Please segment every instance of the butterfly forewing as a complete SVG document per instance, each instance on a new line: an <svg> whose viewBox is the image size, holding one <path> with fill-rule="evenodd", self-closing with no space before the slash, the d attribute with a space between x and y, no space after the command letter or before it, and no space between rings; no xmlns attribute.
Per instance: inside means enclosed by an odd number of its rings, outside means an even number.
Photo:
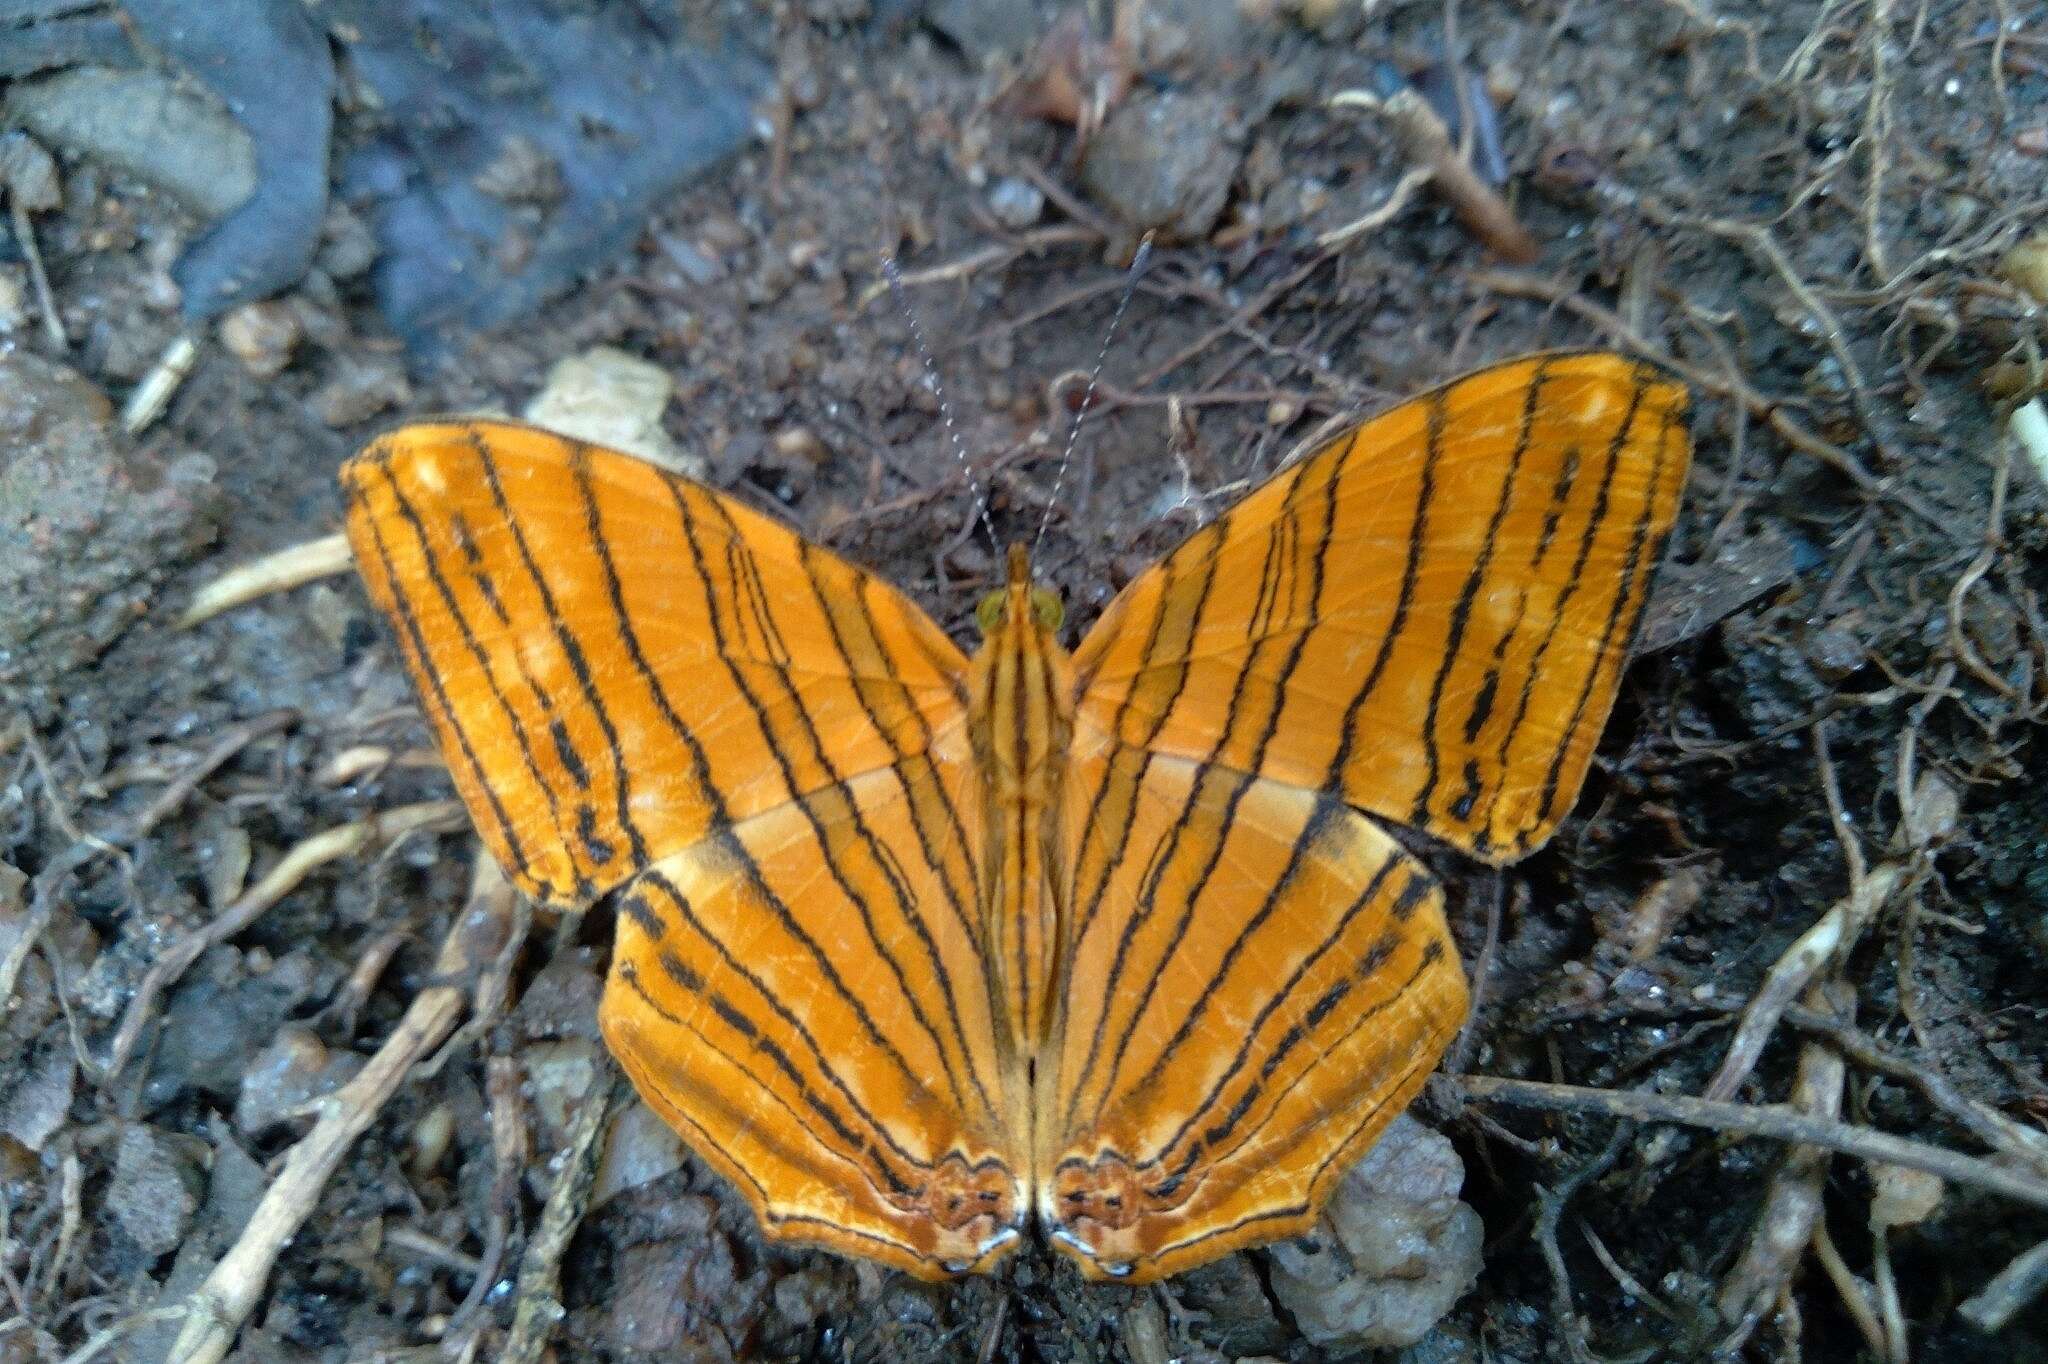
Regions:
<svg viewBox="0 0 2048 1364"><path fill-rule="evenodd" d="M1529 358L1482 371L1370 420L1278 475L1131 583L1076 653L1080 710L1126 745L1219 761L1300 787L1335 792L1360 809L1419 828L1496 863L1540 847L1577 797L1686 477L1685 390L1658 371L1612 354L1572 354Z"/></svg>
<svg viewBox="0 0 2048 1364"><path fill-rule="evenodd" d="M345 468L350 544L373 597L389 616L455 779L486 840L525 890L548 903L580 906L645 866L717 829L839 780L933 754L961 725L964 660L948 638L901 595L751 508L636 459L507 422L412 425L372 445Z"/></svg>

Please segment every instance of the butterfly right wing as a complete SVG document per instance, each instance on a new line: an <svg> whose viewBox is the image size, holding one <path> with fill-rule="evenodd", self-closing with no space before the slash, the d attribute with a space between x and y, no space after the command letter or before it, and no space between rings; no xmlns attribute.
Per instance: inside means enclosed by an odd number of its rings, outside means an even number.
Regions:
<svg viewBox="0 0 2048 1364"><path fill-rule="evenodd" d="M1333 1179L1410 1098L1464 1017L1466 990L1434 884L1367 814L1403 821L1496 863L1514 860L1548 840L1580 789L1686 476L1685 389L1657 371L1613 354L1537 356L1488 368L1376 416L1268 481L1127 586L1075 652L1076 706L1068 791L1069 957L1058 1066L1040 1077L1039 1213L1090 1273L1152 1278L1306 1227Z"/></svg>
<svg viewBox="0 0 2048 1364"><path fill-rule="evenodd" d="M1121 746L1083 720L1074 736L1064 840L1077 854L1071 870L1070 964L1055 1065L1043 1069L1039 1093L1038 1216L1089 1276L1151 1282L1239 1248L1308 1230L1331 1186L1414 1096L1466 1014L1466 987L1435 880L1379 827L1339 799L1224 767Z"/></svg>

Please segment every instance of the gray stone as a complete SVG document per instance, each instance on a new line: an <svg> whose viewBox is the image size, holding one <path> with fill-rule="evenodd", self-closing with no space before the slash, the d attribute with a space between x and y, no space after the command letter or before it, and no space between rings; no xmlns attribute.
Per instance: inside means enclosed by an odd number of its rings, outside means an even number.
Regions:
<svg viewBox="0 0 2048 1364"><path fill-rule="evenodd" d="M32 1152L41 1152L48 1141L64 1124L73 1098L77 1066L65 1028L52 1025L33 1049L0 1061L0 1130Z"/></svg>
<svg viewBox="0 0 2048 1364"><path fill-rule="evenodd" d="M1477 1213L1458 1199L1464 1167L1448 1140L1404 1114L1391 1123L1376 1145L1345 1176L1331 1196L1315 1234L1272 1246L1272 1291L1310 1341L1329 1349L1405 1347L1420 1341L1478 1277L1483 1228Z"/></svg>
<svg viewBox="0 0 2048 1364"><path fill-rule="evenodd" d="M255 188L255 159L250 137L215 100L168 75L156 71L81 67L17 84L7 93L6 118L67 152L100 161L175 198L198 215L210 220L223 216L244 202Z"/></svg>
<svg viewBox="0 0 2048 1364"><path fill-rule="evenodd" d="M162 465L138 457L114 427L110 403L86 378L62 365L20 351L0 357L0 683L44 683L95 658L140 612L158 579L212 534L210 516L217 499L211 460L191 455Z"/></svg>
<svg viewBox="0 0 2048 1364"><path fill-rule="evenodd" d="M307 1104L341 1086L361 1069L364 1058L348 1052L333 1053L309 1030L287 1027L250 1060L243 1074L235 1107L235 1125L243 1134L255 1137L293 1119Z"/></svg>
<svg viewBox="0 0 2048 1364"><path fill-rule="evenodd" d="M1080 176L1092 197L1138 233L1155 230L1172 239L1197 239L1207 234L1221 214L1242 157L1231 110L1224 100L1212 94L1166 92L1137 95L1118 107L1089 145Z"/></svg>
<svg viewBox="0 0 2048 1364"><path fill-rule="evenodd" d="M190 1227L199 1203L201 1172L187 1149L188 1142L153 1126L133 1125L123 1131L117 1152L114 1177L107 1194L107 1207L120 1228L144 1251L154 1256L175 1250Z"/></svg>

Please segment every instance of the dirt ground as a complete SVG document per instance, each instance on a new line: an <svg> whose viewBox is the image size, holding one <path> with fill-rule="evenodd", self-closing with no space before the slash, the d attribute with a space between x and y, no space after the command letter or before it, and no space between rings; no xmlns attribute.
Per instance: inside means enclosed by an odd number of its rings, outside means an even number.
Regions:
<svg viewBox="0 0 2048 1364"><path fill-rule="evenodd" d="M2048 460L2006 436L2010 406L2040 389L2047 275L2048 28L2038 7L1985 3L1151 3L1125 37L1042 43L1055 17L1008 5L819 3L730 11L776 72L758 138L665 204L616 258L536 315L431 357L404 354L357 274L324 260L254 335L208 327L162 418L131 440L111 419L184 326L164 271L202 223L124 174L61 155L62 200L35 227L68 345L45 336L22 260L1 406L8 607L48 626L14 638L0 738L0 1362L165 1357L193 1289L230 1285L235 1360L1322 1359L1258 1251L1147 1290L1090 1287L1042 1248L989 1279L942 1287L762 1242L736 1200L631 1112L608 1137L587 1120L613 1083L591 1017L610 927L511 917L522 937L462 938L473 852L383 629L351 577L331 576L177 629L192 594L230 568L337 530L341 458L404 416L524 406L554 361L605 344L653 362L675 380L664 430L725 486L902 584L964 643L994 564L902 312L876 287L878 251L893 247L999 533L1029 535L1051 498L1071 400L1102 345L1141 212L1164 230L1130 302L1039 558L1080 630L1129 576L1261 476L1326 418L1366 410L1484 362L1550 346L1609 346L1673 365L1695 389L1697 459L1666 573L1587 791L1558 839L1501 878L1437 852L1481 1003L1461 1069L1574 1091L1439 1083L1418 1110L1455 1145L1485 1236L1479 1279L1405 1361L2048 1359L2048 1313L2030 1299L2048 1255L2048 819L2041 721L2048 712ZM1420 154L1384 112L1327 107L1337 91L1373 89L1383 65L1448 91L1451 117L1497 113L1505 209L1541 254L1413 176ZM303 1207L269 1242L244 1230L270 1180L302 1189ZM462 1021L449 1044L406 1053L379 1103L358 1102L410 1033ZM1704 1103L1679 1124L1590 1093ZM344 99L336 139L365 138L380 112ZM568 1178L603 1157L595 1198ZM1341 243L1318 238L1387 206Z"/></svg>

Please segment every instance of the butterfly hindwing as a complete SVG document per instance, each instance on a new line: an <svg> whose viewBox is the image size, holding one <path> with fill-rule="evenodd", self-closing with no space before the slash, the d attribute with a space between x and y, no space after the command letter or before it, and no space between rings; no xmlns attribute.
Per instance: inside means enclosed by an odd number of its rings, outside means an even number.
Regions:
<svg viewBox="0 0 2048 1364"><path fill-rule="evenodd" d="M1434 879L1382 831L1339 799L1176 756L1130 750L1087 728L1076 730L1065 837L1076 851L1069 988L1057 1063L1040 1087L1040 1219L1089 1271L1149 1282L1240 1247L1307 1229L1330 1185L1408 1103L1465 1015L1466 989Z"/></svg>
<svg viewBox="0 0 2048 1364"><path fill-rule="evenodd" d="M768 810L649 868L622 890L614 959L600 1018L608 1045L651 1103L744 1194L768 1233L884 1260L925 1277L942 1277L990 1258L1016 1240L1024 1193L1005 1142L1004 1074L979 953L951 902L970 881L963 848L947 849L943 869L926 856L916 793L885 769ZM956 765L939 768L943 799L967 802Z"/></svg>

